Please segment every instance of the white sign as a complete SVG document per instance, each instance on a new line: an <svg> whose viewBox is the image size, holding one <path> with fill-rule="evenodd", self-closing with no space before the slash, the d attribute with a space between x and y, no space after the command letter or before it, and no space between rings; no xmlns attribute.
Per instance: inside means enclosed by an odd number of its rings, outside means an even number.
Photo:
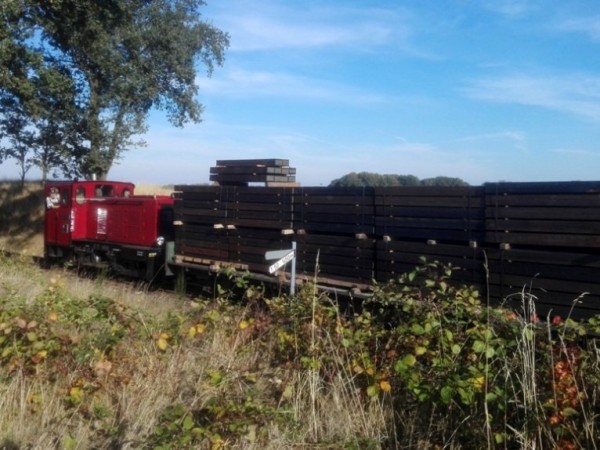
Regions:
<svg viewBox="0 0 600 450"><path fill-rule="evenodd" d="M265 254L265 259L268 260L278 260L288 255L290 251L293 251L293 249L285 249L283 250L279 250L267 251Z"/></svg>
<svg viewBox="0 0 600 450"><path fill-rule="evenodd" d="M295 255L295 251L293 250L292 250L284 256L269 267L269 273L272 274L287 263L293 259Z"/></svg>

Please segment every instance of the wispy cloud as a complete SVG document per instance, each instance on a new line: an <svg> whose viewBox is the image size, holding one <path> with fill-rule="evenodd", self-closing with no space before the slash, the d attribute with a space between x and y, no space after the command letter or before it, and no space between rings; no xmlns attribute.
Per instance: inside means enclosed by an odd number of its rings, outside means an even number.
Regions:
<svg viewBox="0 0 600 450"><path fill-rule="evenodd" d="M600 16L598 15L585 17L571 18L563 20L556 25L555 29L561 32L567 32L583 34L595 41L600 41Z"/></svg>
<svg viewBox="0 0 600 450"><path fill-rule="evenodd" d="M600 77L581 74L571 74L564 76L546 76L524 75L518 74L486 78L474 81L465 91L470 98L481 100L503 103L512 103L539 107L575 115L594 121L600 121Z"/></svg>
<svg viewBox="0 0 600 450"><path fill-rule="evenodd" d="M384 96L374 93L370 93L352 86L319 79L290 74L283 72L253 71L241 69L232 69L226 71L219 76L209 79L198 79L201 93L224 96L242 98L262 97L293 98L300 100L315 100L345 104L360 105L381 103L387 101Z"/></svg>
<svg viewBox="0 0 600 450"><path fill-rule="evenodd" d="M481 3L484 8L490 11L510 18L514 18L522 16L530 12L536 8L532 0L486 0Z"/></svg>
<svg viewBox="0 0 600 450"><path fill-rule="evenodd" d="M568 156L581 157L587 157L598 154L598 152L594 152L589 150L576 148L558 148L550 150L554 153Z"/></svg>
<svg viewBox="0 0 600 450"><path fill-rule="evenodd" d="M437 147L430 143L412 142L405 138L401 136L397 136L396 138L399 142L392 145L387 150L392 153L408 154L412 154L424 156L432 153L436 151Z"/></svg>
<svg viewBox="0 0 600 450"><path fill-rule="evenodd" d="M526 150L526 137L524 133L519 131L500 131L502 132L487 133L465 136L454 140L453 142L461 143L462 142L474 142L497 141L507 141L512 143L514 147L520 150Z"/></svg>
<svg viewBox="0 0 600 450"><path fill-rule="evenodd" d="M233 9L231 3L216 12L218 25L231 34L231 52L265 51L281 49L352 48L354 51L402 42L410 35L410 23L403 9L399 8L386 9L376 8L327 7L318 2L312 5L304 3L284 5L275 2L259 5L244 5L233 1Z"/></svg>

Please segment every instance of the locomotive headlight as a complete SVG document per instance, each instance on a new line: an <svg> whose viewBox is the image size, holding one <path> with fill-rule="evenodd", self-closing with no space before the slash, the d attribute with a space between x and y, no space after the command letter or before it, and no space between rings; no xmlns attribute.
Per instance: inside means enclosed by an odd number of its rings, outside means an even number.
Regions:
<svg viewBox="0 0 600 450"><path fill-rule="evenodd" d="M162 246L165 242L165 238L161 236L159 236L158 238L157 236L156 243L158 246Z"/></svg>

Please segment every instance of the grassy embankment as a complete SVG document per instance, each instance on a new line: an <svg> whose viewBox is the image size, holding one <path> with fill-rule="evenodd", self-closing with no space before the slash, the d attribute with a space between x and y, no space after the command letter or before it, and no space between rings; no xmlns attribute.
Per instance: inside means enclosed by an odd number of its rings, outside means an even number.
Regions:
<svg viewBox="0 0 600 450"><path fill-rule="evenodd" d="M176 299L172 295L139 292L134 285L115 284L104 278L82 279L61 271L42 271L30 264L0 258L0 448L212 448L334 449L391 448L422 449L457 448L598 448L600 440L600 350L596 340L581 338L588 331L600 332L600 318L577 324L567 319L555 324L531 322L535 301L524 292L522 313L486 308L476 289L452 285L450 269L428 264L392 284L380 287L365 311L341 315L334 301L305 284L295 298L265 298L261 289L235 278L242 300L232 301L227 290L214 299Z"/></svg>
<svg viewBox="0 0 600 450"><path fill-rule="evenodd" d="M44 200L42 188L40 183L27 183L22 190L18 182L0 182L0 249L19 252L25 255L38 256L43 256L43 226Z"/></svg>

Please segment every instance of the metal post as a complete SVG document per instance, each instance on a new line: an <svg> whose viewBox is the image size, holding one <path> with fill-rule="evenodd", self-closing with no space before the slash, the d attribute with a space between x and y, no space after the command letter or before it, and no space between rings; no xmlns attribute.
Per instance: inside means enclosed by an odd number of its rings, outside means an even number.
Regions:
<svg viewBox="0 0 600 450"><path fill-rule="evenodd" d="M290 290L290 294L293 295L295 294L296 274L296 255L297 257L296 248L296 241L292 241L292 250L294 253L294 255L291 262L291 271Z"/></svg>

